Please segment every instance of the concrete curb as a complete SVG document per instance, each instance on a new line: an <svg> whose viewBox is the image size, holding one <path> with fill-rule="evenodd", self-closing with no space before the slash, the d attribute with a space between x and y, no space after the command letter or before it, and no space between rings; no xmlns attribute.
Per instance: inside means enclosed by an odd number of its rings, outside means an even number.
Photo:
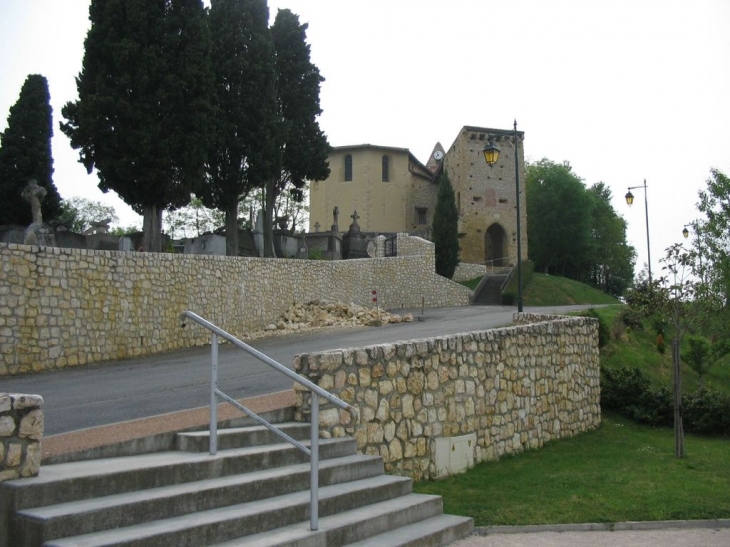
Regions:
<svg viewBox="0 0 730 547"><path fill-rule="evenodd" d="M473 534L483 536L498 534L504 534L562 532L616 531L630 531L676 529L707 529L730 528L730 519L710 519L708 520L685 520L663 521L645 521L610 523L557 524L553 525L501 526L489 526L475 527Z"/></svg>

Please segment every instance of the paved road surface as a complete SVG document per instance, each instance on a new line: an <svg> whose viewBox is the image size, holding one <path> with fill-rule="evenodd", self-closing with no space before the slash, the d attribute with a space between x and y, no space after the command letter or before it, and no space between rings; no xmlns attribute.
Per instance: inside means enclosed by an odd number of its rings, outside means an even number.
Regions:
<svg viewBox="0 0 730 547"><path fill-rule="evenodd" d="M45 434L50 435L208 405L210 347L199 347L157 355L76 367L58 371L0 378L0 391L41 394L44 398ZM421 310L407 310L423 320L374 328L363 328L268 338L251 342L252 346L286 366L291 366L294 356L299 353L347 347L360 347L374 344L482 330L511 324L514 307L469 306L463 307L426 309L421 317ZM224 344L219 353L219 385L221 390L236 398L252 397L291 388L292 382L237 348ZM555 308L527 308L524 310L557 313L591 306L570 306ZM192 324L186 328L203 328Z"/></svg>

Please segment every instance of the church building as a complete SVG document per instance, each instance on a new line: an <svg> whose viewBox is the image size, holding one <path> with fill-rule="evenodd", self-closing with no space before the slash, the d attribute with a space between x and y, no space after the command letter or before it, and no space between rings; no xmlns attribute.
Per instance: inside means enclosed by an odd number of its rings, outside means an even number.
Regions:
<svg viewBox="0 0 730 547"><path fill-rule="evenodd" d="M507 267L516 263L517 251L516 189L515 180L515 153L518 157L520 192L522 259L527 259L526 205L524 186L525 177L523 132L517 132L517 143L513 131L465 126L460 131L450 148L446 151L437 143L425 165L407 149L365 144L333 148L329 156L330 176L325 180L310 183L310 232L332 223L332 210L337 207L345 219L357 211L357 220L363 233L390 233L405 232L428 237L437 199L439 174L446 169L454 190L459 217L460 262ZM500 150L499 161L492 167L487 166L482 150L491 139ZM339 226L342 231L348 230L346 226Z"/></svg>

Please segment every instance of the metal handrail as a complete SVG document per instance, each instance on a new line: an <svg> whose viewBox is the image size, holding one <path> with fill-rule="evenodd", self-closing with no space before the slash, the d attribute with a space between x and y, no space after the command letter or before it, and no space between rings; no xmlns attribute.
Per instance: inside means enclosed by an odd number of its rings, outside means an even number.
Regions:
<svg viewBox="0 0 730 547"><path fill-rule="evenodd" d="M491 270L494 271L495 265L494 267L495 262L508 260L510 258L509 256L505 256L505 257L487 260L483 263L485 265L485 269L490 267L489 265L491 264Z"/></svg>
<svg viewBox="0 0 730 547"><path fill-rule="evenodd" d="M318 486L319 464L319 396L340 408L349 412L352 422L358 421L358 413L355 408L279 363L206 320L191 311L184 311L180 315L182 329L186 327L185 317L212 331L211 346L210 428L209 454L214 456L217 452L217 396L233 405L254 420L310 456L310 531L318 530ZM311 401L310 448L308 448L236 401L218 389L218 336L223 338L283 374L312 392Z"/></svg>

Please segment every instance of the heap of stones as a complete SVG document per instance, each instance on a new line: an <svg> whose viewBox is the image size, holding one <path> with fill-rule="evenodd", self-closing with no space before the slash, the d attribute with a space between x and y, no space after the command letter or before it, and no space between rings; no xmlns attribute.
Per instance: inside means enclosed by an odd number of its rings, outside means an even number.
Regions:
<svg viewBox="0 0 730 547"><path fill-rule="evenodd" d="M414 317L410 314L398 315L381 310L360 306L356 304L317 300L306 303L295 303L282 315L277 322L266 325L265 334L286 333L327 328L352 328L366 326L378 326L390 323L412 322ZM254 337L257 334L252 332L250 336Z"/></svg>

